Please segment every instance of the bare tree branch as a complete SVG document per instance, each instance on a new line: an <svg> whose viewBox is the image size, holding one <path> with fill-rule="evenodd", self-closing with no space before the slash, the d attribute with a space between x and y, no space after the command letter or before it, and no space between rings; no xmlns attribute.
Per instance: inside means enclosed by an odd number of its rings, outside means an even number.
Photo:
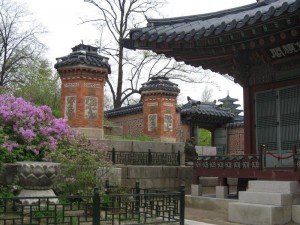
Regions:
<svg viewBox="0 0 300 225"><path fill-rule="evenodd" d="M38 36L44 32L44 31L41 25L35 23L34 20L27 11L25 7L9 0L1 0L0 7L0 86L8 86L17 83L24 82L27 78L21 73L19 71L42 52L43 46L38 40Z"/></svg>
<svg viewBox="0 0 300 225"><path fill-rule="evenodd" d="M102 31L107 35L105 39L100 41L101 45L101 52L110 58L114 69L117 70L117 77L112 74L109 78L108 84L113 100L114 108L121 107L123 103L130 102L139 91L142 83L148 81L151 77L158 76L164 76L170 79L176 80L188 83L200 83L215 84L211 80L209 74L201 68L195 68L176 61L170 58L147 51L137 51L133 52L123 48L120 40L128 36L131 29L146 21L145 14L158 13L157 9L161 7L165 2L165 0L93 0L92 2L99 10L99 14L97 19L90 19L84 22L98 22L105 31Z"/></svg>

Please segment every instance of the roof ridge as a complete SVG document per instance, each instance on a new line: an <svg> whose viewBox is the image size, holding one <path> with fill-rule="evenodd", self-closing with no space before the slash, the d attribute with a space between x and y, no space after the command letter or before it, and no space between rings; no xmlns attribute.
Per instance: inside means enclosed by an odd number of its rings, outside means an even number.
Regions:
<svg viewBox="0 0 300 225"><path fill-rule="evenodd" d="M245 10L253 9L261 5L261 3L253 3L247 5L241 6L234 8L227 9L219 11L202 14L189 15L189 16L174 17L168 18L158 19L152 18L154 19L149 18L147 19L148 23L148 26L159 25L163 25L182 22L188 22L197 21L200 19L205 20L217 17L218 16L223 16L229 13L238 13ZM278 0L274 0L272 1L276 1Z"/></svg>

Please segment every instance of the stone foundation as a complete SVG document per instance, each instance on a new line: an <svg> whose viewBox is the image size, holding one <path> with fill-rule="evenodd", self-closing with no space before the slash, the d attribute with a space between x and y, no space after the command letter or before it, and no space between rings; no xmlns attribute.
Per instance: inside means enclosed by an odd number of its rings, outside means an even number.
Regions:
<svg viewBox="0 0 300 225"><path fill-rule="evenodd" d="M228 217L229 221L241 223L257 225L257 224L274 225L281 225L288 223L293 219L296 223L299 219L297 214L300 212L299 207L292 205L295 204L299 204L298 199L300 191L300 184L296 181L265 181L253 180L249 182L249 186L248 190L239 192L239 202L229 203Z"/></svg>

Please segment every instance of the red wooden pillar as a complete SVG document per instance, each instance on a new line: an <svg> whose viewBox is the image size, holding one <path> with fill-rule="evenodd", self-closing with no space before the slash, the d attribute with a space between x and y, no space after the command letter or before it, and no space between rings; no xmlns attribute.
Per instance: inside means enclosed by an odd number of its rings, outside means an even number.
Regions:
<svg viewBox="0 0 300 225"><path fill-rule="evenodd" d="M252 115L253 109L252 111L253 106L251 100L251 88L249 87L245 87L243 88L244 102L244 138L245 150L245 154L250 154L255 153L255 148L253 148L253 133L252 126L254 115Z"/></svg>

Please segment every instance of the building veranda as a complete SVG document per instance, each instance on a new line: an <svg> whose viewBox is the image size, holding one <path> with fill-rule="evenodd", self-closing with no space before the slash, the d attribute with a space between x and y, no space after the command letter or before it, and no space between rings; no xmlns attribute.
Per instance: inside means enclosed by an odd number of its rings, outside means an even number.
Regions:
<svg viewBox="0 0 300 225"><path fill-rule="evenodd" d="M232 177L258 179L258 181L250 181L248 191L240 193L240 203L231 205L229 209L229 219L238 222L247 222L251 224L265 223L270 224L283 224L291 220L297 213L297 202L290 201L282 202L284 192L292 196L300 190L299 183L300 178L298 152L300 141L300 124L299 120L300 112L300 67L299 63L300 53L300 0L261 0L256 3L240 7L207 14L164 19L149 19L147 27L132 29L129 38L122 41L126 48L150 50L167 56L194 66L201 66L205 69L210 69L221 74L227 74L243 87L244 95L244 120L245 150L243 155L236 157L226 155L222 157L199 157L194 164L193 181L195 193L199 191L199 176L219 176L219 189L220 193L226 194L226 183L228 177ZM262 209L267 215L274 205L279 207L280 218L271 212L269 217L247 217L249 221L244 221L242 216L233 213L233 211L256 215ZM266 200L271 198L281 199L277 203ZM265 181L272 179L274 183Z"/></svg>

